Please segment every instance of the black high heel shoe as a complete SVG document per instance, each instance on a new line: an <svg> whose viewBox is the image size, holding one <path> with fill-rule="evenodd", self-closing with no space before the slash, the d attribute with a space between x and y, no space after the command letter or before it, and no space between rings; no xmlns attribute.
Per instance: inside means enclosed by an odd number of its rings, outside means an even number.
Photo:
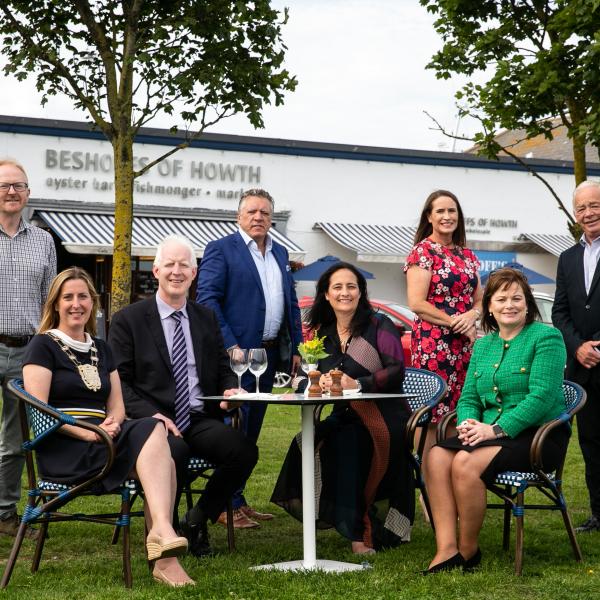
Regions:
<svg viewBox="0 0 600 600"><path fill-rule="evenodd" d="M465 560L459 551L458 553L446 560L436 564L429 568L421 572L422 575L428 575L460 568L464 568Z"/></svg>
<svg viewBox="0 0 600 600"><path fill-rule="evenodd" d="M466 572L470 572L474 570L481 562L482 558L482 553L479 547L476 552L472 557L468 559L464 559L463 570Z"/></svg>

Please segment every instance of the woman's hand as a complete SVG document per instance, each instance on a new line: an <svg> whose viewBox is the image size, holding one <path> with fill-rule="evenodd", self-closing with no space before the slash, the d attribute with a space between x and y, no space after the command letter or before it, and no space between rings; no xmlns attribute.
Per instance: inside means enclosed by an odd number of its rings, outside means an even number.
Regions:
<svg viewBox="0 0 600 600"><path fill-rule="evenodd" d="M456 313L451 316L452 320L452 324L451 328L453 332L465 335L469 335L469 332L476 327L477 314L474 310L470 310L461 314Z"/></svg>
<svg viewBox="0 0 600 600"><path fill-rule="evenodd" d="M481 442L488 440L496 439L496 435L493 431L493 427L494 426L482 423L474 419L467 419L457 426L458 437L462 442L463 445L475 446Z"/></svg>
<svg viewBox="0 0 600 600"><path fill-rule="evenodd" d="M350 377L345 374L343 374L341 380L341 384L343 389L353 390L358 388L357 380Z"/></svg>
<svg viewBox="0 0 600 600"><path fill-rule="evenodd" d="M331 376L329 372L322 374L319 381L319 384L323 393L329 393L332 384L332 380Z"/></svg>
<svg viewBox="0 0 600 600"><path fill-rule="evenodd" d="M119 423L111 416L109 416L98 426L102 429L113 439L120 433L121 428Z"/></svg>
<svg viewBox="0 0 600 600"><path fill-rule="evenodd" d="M323 393L329 393L332 383L332 379L329 372L322 375L319 381L319 384ZM341 383L342 389L346 389L350 390L358 388L357 380L352 378L345 374L343 374L341 379Z"/></svg>

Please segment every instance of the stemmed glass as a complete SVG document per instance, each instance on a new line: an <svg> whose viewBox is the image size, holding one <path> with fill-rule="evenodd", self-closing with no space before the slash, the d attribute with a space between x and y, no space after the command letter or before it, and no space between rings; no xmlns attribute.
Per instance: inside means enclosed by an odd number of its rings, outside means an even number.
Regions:
<svg viewBox="0 0 600 600"><path fill-rule="evenodd" d="M266 371L268 364L266 349L260 348L254 348L249 351L249 371L254 374L256 378L256 394L259 395L259 377Z"/></svg>
<svg viewBox="0 0 600 600"><path fill-rule="evenodd" d="M238 376L238 389L241 390L241 380L243 373L247 371L249 367L249 358L248 351L249 350L235 347L228 350L230 361L230 366L232 370Z"/></svg>

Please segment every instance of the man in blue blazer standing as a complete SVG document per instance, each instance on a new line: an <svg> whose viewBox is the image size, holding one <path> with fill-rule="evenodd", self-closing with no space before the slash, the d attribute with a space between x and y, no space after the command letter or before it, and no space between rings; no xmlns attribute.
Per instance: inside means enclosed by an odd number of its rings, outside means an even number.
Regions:
<svg viewBox="0 0 600 600"><path fill-rule="evenodd" d="M260 392L271 392L276 370L285 370L295 374L300 362L297 348L302 339L301 319L287 250L269 235L275 203L269 193L261 189L251 189L242 193L238 208L239 231L207 245L199 270L196 301L214 310L218 318L226 348L266 348L269 366L260 379ZM259 527L258 520L270 520L274 515L258 512L247 504L242 489L233 498L234 528ZM267 405L243 404L243 431L251 441L257 442ZM254 376L247 372L242 379L242 386L249 391L255 391ZM226 525L226 513L222 513L219 522Z"/></svg>

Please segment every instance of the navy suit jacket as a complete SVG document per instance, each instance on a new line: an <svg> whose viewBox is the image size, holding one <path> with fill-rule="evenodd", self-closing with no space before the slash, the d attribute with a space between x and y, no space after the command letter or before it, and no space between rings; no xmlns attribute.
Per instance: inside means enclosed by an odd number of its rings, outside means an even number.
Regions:
<svg viewBox="0 0 600 600"><path fill-rule="evenodd" d="M121 381L124 401L128 416L136 418L152 416L158 412L174 420L175 383L168 349L155 297L154 296L130 305L117 312L112 318L108 341L112 351ZM229 358L223 344L217 320L213 312L187 301L187 310L196 364L199 368L199 381L204 395L220 395L227 389L237 387L237 379L229 367ZM219 407L219 402L206 402L204 412L215 418L222 418L225 414Z"/></svg>
<svg viewBox="0 0 600 600"><path fill-rule="evenodd" d="M566 377L583 385L591 379L597 380L600 376L600 365L590 369L585 368L577 360L575 355L576 351L583 342L591 340L600 340L600 266L596 267L589 293L586 293L585 286L583 257L584 247L579 243L560 254L558 262L555 299L553 306L552 316L553 324L562 332L567 350L567 366Z"/></svg>
<svg viewBox="0 0 600 600"><path fill-rule="evenodd" d="M226 348L238 345L242 348L256 348L261 346L263 335L266 307L264 295L259 274L252 257L240 233L238 232L207 244L199 270L196 301L214 310L217 315ZM284 296L284 325L279 333L283 360L288 363L293 354L298 354L297 345L302 342L301 318L287 251L282 245L273 241L272 251L281 271Z"/></svg>

